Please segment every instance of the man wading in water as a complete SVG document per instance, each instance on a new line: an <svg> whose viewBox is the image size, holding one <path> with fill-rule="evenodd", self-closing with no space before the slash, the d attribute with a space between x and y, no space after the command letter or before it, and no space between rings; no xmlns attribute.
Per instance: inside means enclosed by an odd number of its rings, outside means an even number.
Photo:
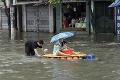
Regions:
<svg viewBox="0 0 120 80"><path fill-rule="evenodd" d="M38 53L37 48L40 48L43 54L45 54L45 53L42 47L44 43L44 41L42 40L37 41L35 40L28 40L25 44L25 50L26 56L32 56L43 57L39 54Z"/></svg>

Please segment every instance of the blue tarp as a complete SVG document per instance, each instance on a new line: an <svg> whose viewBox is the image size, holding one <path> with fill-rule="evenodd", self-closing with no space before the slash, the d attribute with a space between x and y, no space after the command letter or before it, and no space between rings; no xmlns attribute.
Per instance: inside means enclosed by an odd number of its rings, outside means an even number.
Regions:
<svg viewBox="0 0 120 80"><path fill-rule="evenodd" d="M120 6L120 0L117 0L110 5L107 7L115 7Z"/></svg>

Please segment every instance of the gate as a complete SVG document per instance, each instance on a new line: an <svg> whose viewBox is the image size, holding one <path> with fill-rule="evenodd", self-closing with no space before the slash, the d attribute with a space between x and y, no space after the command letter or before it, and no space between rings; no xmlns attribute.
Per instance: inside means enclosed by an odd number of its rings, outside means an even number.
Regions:
<svg viewBox="0 0 120 80"><path fill-rule="evenodd" d="M27 31L37 31L37 24L36 26L37 22L36 24L37 20L37 15L36 17L37 8L30 5L28 6L27 7L27 12L26 10L27 14Z"/></svg>
<svg viewBox="0 0 120 80"><path fill-rule="evenodd" d="M115 28L114 13L114 8L108 8L108 4L109 5L112 3L108 1L95 1L95 19L96 33L115 33Z"/></svg>
<svg viewBox="0 0 120 80"><path fill-rule="evenodd" d="M1 29L4 30L8 30L8 19L5 13L5 9L3 9L5 8L1 9L1 16L2 20L1 18L2 22L2 26Z"/></svg>
<svg viewBox="0 0 120 80"><path fill-rule="evenodd" d="M49 31L49 6L47 5L40 5L36 6L28 5L27 8L27 31Z"/></svg>

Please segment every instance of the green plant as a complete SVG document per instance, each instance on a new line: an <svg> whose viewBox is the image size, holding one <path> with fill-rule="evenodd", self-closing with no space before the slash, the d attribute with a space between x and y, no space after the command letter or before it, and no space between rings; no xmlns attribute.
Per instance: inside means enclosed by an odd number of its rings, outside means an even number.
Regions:
<svg viewBox="0 0 120 80"><path fill-rule="evenodd" d="M62 4L62 0L49 0L50 6L51 4L54 8L56 5L57 4Z"/></svg>

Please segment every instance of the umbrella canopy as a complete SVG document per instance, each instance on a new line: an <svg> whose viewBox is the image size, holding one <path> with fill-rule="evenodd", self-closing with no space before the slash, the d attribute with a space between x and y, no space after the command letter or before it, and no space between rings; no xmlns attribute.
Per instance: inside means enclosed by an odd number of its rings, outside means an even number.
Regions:
<svg viewBox="0 0 120 80"><path fill-rule="evenodd" d="M120 6L120 0L117 0L110 5L107 7L115 7Z"/></svg>
<svg viewBox="0 0 120 80"><path fill-rule="evenodd" d="M52 37L50 42L55 42L62 38L64 38L62 39L68 38L74 35L72 32L63 32L58 34L57 34Z"/></svg>

